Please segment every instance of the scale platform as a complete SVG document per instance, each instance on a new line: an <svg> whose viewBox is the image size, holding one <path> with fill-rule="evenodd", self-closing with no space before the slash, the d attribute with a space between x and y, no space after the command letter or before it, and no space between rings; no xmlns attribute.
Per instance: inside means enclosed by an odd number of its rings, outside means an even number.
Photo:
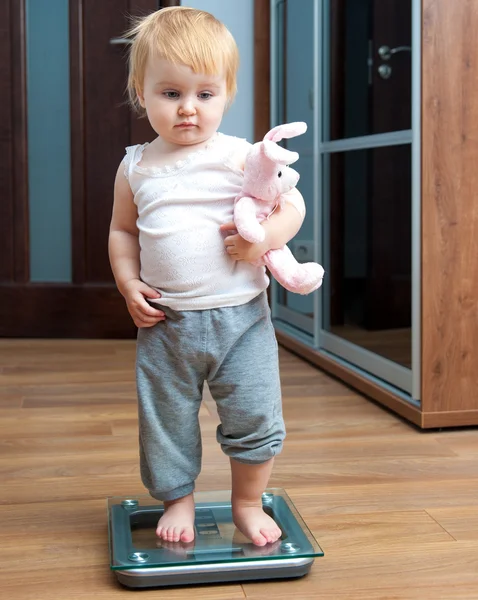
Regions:
<svg viewBox="0 0 478 600"><path fill-rule="evenodd" d="M232 520L230 491L195 493L196 510L195 517L195 539L192 543L166 542L157 538L155 531L158 521L164 510L163 503L148 496L122 498L114 497L107 500L110 555L110 566L120 583L131 588L140 588L221 582L301 577L309 572L315 558L323 556L323 552L283 489L272 488L266 490L262 498L264 510L274 519L283 532L281 538L275 542L262 547L255 546L237 530Z"/></svg>

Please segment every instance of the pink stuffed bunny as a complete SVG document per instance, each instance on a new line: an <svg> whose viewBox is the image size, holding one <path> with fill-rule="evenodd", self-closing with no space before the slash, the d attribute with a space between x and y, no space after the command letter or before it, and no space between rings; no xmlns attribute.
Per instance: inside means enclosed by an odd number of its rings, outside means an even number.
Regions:
<svg viewBox="0 0 478 600"><path fill-rule="evenodd" d="M299 173L287 166L299 159L298 153L287 150L275 143L285 138L291 138L304 133L308 126L302 122L297 122L277 126L267 133L263 140L253 145L246 158L244 170L244 181L241 192L235 200L234 213L234 220L238 233L246 240L253 243L263 242L266 233L260 223L267 218L278 205L282 206L284 202L282 195L294 188L299 180ZM287 245L279 249L269 251L256 262L257 266L265 265L278 282L289 291L301 294L307 294L319 288L322 284L324 271L318 263L298 263Z"/></svg>

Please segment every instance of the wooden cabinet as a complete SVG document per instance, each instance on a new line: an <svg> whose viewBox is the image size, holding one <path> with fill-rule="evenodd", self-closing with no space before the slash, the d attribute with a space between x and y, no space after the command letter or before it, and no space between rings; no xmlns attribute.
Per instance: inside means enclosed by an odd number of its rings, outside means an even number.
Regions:
<svg viewBox="0 0 478 600"><path fill-rule="evenodd" d="M422 404L421 417L423 426L448 426L478 423L478 60L478 42L476 34L478 26L478 1L452 2L445 0L423 0L422 59L422 363Z"/></svg>

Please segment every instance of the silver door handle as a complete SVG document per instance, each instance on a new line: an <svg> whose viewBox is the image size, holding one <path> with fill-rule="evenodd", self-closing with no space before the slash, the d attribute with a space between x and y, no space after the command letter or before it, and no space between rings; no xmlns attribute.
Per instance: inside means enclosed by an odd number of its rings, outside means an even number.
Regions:
<svg viewBox="0 0 478 600"><path fill-rule="evenodd" d="M128 45L132 43L132 40L125 38L117 37L119 38L111 38L109 42L112 45Z"/></svg>
<svg viewBox="0 0 478 600"><path fill-rule="evenodd" d="M389 60L392 56L392 55L396 54L400 52L411 52L411 46L399 46L391 49L388 45L383 45L378 49L378 53L380 57L384 60Z"/></svg>

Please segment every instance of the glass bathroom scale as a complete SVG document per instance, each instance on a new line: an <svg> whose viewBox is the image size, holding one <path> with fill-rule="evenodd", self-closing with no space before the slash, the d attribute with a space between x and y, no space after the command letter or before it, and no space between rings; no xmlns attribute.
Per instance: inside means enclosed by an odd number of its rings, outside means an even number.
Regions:
<svg viewBox="0 0 478 600"><path fill-rule="evenodd" d="M120 583L130 588L140 588L220 582L300 577L308 573L316 557L323 556L323 552L283 489L270 488L262 495L263 509L276 521L282 532L281 539L262 547L255 546L237 530L232 520L230 491L198 492L194 495L196 504L195 521L195 539L192 543L166 542L156 537L155 531L158 521L164 510L163 503L146 495L126 498L112 497L107 500L110 556L110 566Z"/></svg>

